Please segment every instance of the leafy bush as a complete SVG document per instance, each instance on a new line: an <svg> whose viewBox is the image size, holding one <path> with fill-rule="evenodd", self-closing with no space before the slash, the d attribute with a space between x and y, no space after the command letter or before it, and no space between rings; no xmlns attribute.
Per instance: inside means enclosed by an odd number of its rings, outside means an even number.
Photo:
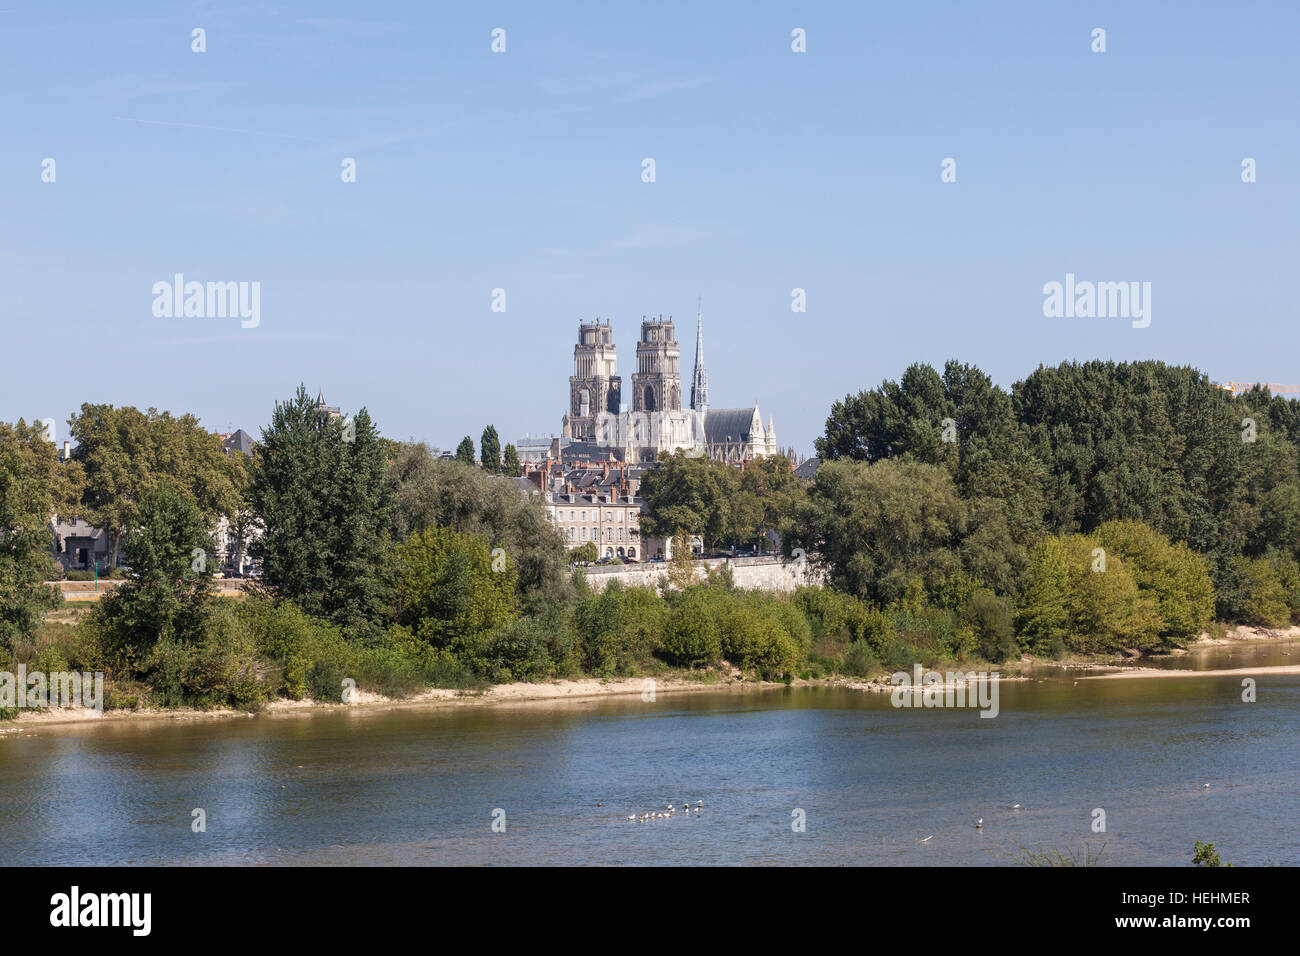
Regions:
<svg viewBox="0 0 1300 956"><path fill-rule="evenodd" d="M670 662L687 666L698 666L716 663L722 656L721 638L718 627L710 613L708 603L700 588L692 587L683 592L669 614L661 651Z"/></svg>
<svg viewBox="0 0 1300 956"><path fill-rule="evenodd" d="M1096 653L1124 649L1151 650L1163 644L1160 635L1164 625L1151 592L1140 589L1129 566L1118 552L1100 552L1096 539L1082 535L1066 535L1046 538L1031 550L1027 585L1019 617L1021 640L1037 655L1056 656L1063 648L1073 652Z"/></svg>
<svg viewBox="0 0 1300 956"><path fill-rule="evenodd" d="M980 656L991 663L1001 663L1019 655L1019 647L1015 639L1013 613L1009 603L986 589L980 589L970 595L960 613L960 620L975 633Z"/></svg>
<svg viewBox="0 0 1300 956"><path fill-rule="evenodd" d="M569 560L572 562L595 562L599 560L600 555L597 545L591 542L588 542L569 550Z"/></svg>
<svg viewBox="0 0 1300 956"><path fill-rule="evenodd" d="M439 649L446 649L477 672L486 671L486 652L493 635L516 617L515 568L504 551L494 555L483 538L440 527L431 527L413 535L395 550L390 573L397 604L395 622L409 627L422 640Z"/></svg>
<svg viewBox="0 0 1300 956"><path fill-rule="evenodd" d="M1241 622L1250 625L1272 628L1285 626L1291 619L1290 598L1276 564L1266 556L1253 559L1238 556L1236 560L1244 585L1244 593L1239 611Z"/></svg>
<svg viewBox="0 0 1300 956"><path fill-rule="evenodd" d="M513 621L493 637L487 648L487 676L495 683L536 680L551 676L553 665L544 628L536 619L523 618Z"/></svg>

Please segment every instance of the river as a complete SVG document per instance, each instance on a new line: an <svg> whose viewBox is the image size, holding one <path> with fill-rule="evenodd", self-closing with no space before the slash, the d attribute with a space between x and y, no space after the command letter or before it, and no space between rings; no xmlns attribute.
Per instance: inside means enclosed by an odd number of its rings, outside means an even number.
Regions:
<svg viewBox="0 0 1300 956"><path fill-rule="evenodd" d="M888 695L820 687L661 695L651 704L633 696L579 702L347 711L206 721L134 721L32 726L0 736L0 862L7 864L643 864L1009 865L1026 850L1090 849L1111 865L1188 864L1196 839L1215 843L1225 863L1300 865L1300 675L1268 675L1267 663L1300 662L1300 644L1210 649L1182 659L1186 668L1257 667L1258 700L1242 702L1241 676L1077 680L1077 676L1001 684L999 716L983 720L975 710L893 708ZM672 818L629 823L627 815L666 810L670 802L679 808ZM203 810L206 830L193 832L195 809ZM1098 808L1105 813L1105 833L1092 831Z"/></svg>

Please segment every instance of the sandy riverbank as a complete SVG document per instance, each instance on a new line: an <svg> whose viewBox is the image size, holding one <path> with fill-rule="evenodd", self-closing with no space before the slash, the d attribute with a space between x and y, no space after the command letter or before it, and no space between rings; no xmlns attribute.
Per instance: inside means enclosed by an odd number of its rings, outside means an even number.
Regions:
<svg viewBox="0 0 1300 956"><path fill-rule="evenodd" d="M1204 632L1189 646L1189 650L1195 650L1199 648L1229 645L1245 641L1257 641L1261 642L1276 641L1284 641L1300 639L1300 626L1275 629L1240 625L1229 630L1220 637L1214 637L1208 632Z"/></svg>
<svg viewBox="0 0 1300 956"><path fill-rule="evenodd" d="M1227 677L1240 675L1251 677L1300 674L1300 664L1292 665L1247 667L1227 669L1205 670L1129 667L1107 673L1082 676L1078 680L1088 680L1148 678L1221 677Z"/></svg>
<svg viewBox="0 0 1300 956"><path fill-rule="evenodd" d="M191 708L95 711L91 709L72 708L25 712L12 721L0 721L0 734L45 726L88 722L217 720L261 716L296 716L352 710L376 711L387 709L426 708L556 703L635 695L674 695L704 692L737 692L772 689L790 686L823 686L834 682L796 680L792 684L734 679L721 679L713 682L678 678L650 678L604 679L590 678L539 683L515 683L495 685L480 692L432 688L407 698L397 699L358 690L352 704L326 703L310 700L276 700L255 713L226 709L199 710Z"/></svg>
<svg viewBox="0 0 1300 956"><path fill-rule="evenodd" d="M712 680L689 679L677 677L606 679L591 678L535 683L519 682L492 686L480 692L430 688L408 698L396 699L360 690L351 704L280 700L269 703L255 713L226 709L201 710L192 708L96 711L76 708L23 712L13 721L0 721L0 736L44 726L109 721L186 721L246 718L256 716L296 716L352 710L374 711L403 708L436 708L525 704L543 705L644 694L667 695L707 692L736 692L810 686L839 687L862 692L890 693L895 689L890 683L858 679L796 680L790 684L742 680L735 673ZM1162 669L1095 661L1071 662L1031 662L1041 666L1057 666L1067 670L1104 670L1098 674L1080 675L1079 679L1202 677L1272 674L1285 675L1300 673L1300 664L1292 665L1214 670ZM1300 626L1272 629L1238 626L1215 638L1207 632L1188 646L1191 651L1246 642L1283 642L1300 639ZM1015 672L1014 667L1001 673L1002 682L1035 679Z"/></svg>

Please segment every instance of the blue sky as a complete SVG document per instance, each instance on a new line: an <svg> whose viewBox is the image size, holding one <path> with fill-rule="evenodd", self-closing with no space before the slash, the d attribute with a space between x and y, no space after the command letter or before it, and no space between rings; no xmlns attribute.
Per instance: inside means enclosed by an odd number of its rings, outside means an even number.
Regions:
<svg viewBox="0 0 1300 956"><path fill-rule="evenodd" d="M909 362L964 359L1008 386L1040 364L1091 358L1153 358L1199 366L1216 379L1300 382L1297 302L1300 6L1292 3L760 3L553 4L299 3L50 4L0 0L0 420L66 417L85 400L195 412L212 430L259 429L300 380L349 411L366 404L386 435L449 447L493 422L504 440L560 429L579 318L611 317L627 380L642 314L674 314L691 366L696 296L703 296L712 404L761 406L782 443L808 455L834 399L899 375ZM1070 272L1089 280L1152 282L1152 322L1044 318L1042 286ZM179 272L193 280L261 282L261 325L247 330L236 319L154 318L152 285ZM357 183L340 181L342 158L356 158ZM1256 159L1258 182L1241 183L1242 158ZM940 182L940 162L956 159L957 183ZM492 289L506 289L507 312L491 312ZM806 289L807 312L790 311L794 287ZM193 28L206 30L207 53L191 52ZM791 52L793 28L806 30L807 53ZM1090 50L1093 28L1106 29L1106 53ZM641 182L642 158L655 158L656 182ZM506 53L490 52L495 27L506 29ZM41 182L43 158L56 159L56 182Z"/></svg>

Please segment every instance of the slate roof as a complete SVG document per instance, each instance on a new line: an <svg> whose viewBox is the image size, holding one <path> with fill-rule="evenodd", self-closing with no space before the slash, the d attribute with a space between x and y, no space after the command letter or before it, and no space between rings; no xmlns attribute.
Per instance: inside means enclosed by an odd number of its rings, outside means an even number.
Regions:
<svg viewBox="0 0 1300 956"><path fill-rule="evenodd" d="M796 476L803 479L812 479L821 463L821 458L814 456L801 463L795 470Z"/></svg>
<svg viewBox="0 0 1300 956"><path fill-rule="evenodd" d="M754 407L739 409L709 409L705 417L705 431L707 443L716 444L749 440L754 414Z"/></svg>
<svg viewBox="0 0 1300 956"><path fill-rule="evenodd" d="M248 455L252 453L254 444L254 440L242 429L238 429L223 441L223 446L228 453L239 452Z"/></svg>

